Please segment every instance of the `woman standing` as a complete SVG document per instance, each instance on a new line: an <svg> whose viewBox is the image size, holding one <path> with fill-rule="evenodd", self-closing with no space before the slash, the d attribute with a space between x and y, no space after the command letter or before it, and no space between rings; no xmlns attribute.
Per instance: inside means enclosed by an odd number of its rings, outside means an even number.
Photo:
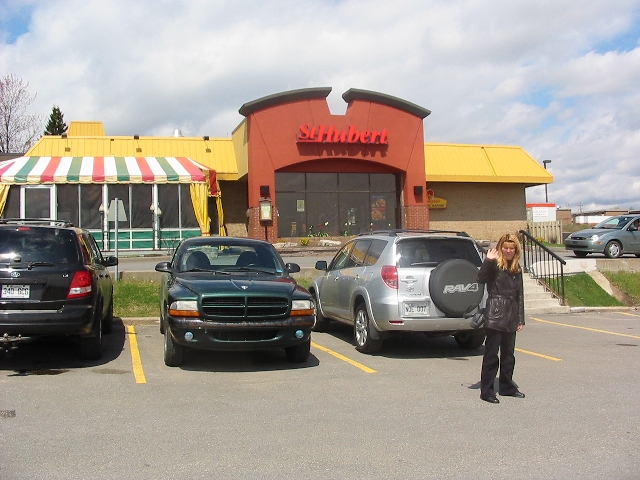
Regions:
<svg viewBox="0 0 640 480"><path fill-rule="evenodd" d="M494 391L494 381L499 367L499 395L520 398L526 397L512 380L515 363L514 352L515 348L516 332L521 331L525 325L522 271L519 264L522 248L516 235L506 233L499 240L495 248L488 252L478 274L478 282L486 284L488 294L485 317L486 340L481 375L481 399L490 403L500 403Z"/></svg>

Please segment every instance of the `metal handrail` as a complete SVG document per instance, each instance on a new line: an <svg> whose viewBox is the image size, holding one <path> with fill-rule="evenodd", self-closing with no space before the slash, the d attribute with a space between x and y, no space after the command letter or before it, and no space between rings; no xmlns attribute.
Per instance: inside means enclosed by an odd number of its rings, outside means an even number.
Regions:
<svg viewBox="0 0 640 480"><path fill-rule="evenodd" d="M567 262L524 230L520 230L522 240L524 271L528 273L534 278L556 297L560 300L561 305L565 305L565 292L564 267Z"/></svg>

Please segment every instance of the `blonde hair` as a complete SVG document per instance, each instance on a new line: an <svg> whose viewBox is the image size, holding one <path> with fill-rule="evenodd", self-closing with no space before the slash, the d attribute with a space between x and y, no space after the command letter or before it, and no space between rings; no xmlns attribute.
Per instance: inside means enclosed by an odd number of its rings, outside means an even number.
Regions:
<svg viewBox="0 0 640 480"><path fill-rule="evenodd" d="M507 270L513 273L519 273L521 269L519 262L522 252L522 248L519 240L517 236L508 232L500 238L497 243L496 248L498 254L497 263L499 268L503 270ZM515 245L516 252L512 260L508 262L504 257L502 251L502 246L506 243L511 243Z"/></svg>

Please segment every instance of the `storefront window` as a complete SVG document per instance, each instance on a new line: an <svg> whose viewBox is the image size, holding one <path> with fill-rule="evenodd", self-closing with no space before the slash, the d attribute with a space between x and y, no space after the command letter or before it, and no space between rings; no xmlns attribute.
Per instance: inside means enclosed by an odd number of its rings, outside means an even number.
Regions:
<svg viewBox="0 0 640 480"><path fill-rule="evenodd" d="M102 195L103 189L103 185L79 185L80 191L81 206L80 211L80 218L78 224L80 227L88 229L102 229L101 221L102 219L101 213L99 210L103 200ZM104 208L108 208L108 204Z"/></svg>
<svg viewBox="0 0 640 480"><path fill-rule="evenodd" d="M179 228L180 224L179 211L180 211L179 202L179 190L179 185L173 184L166 184L162 185L158 185L158 202L161 212L161 228Z"/></svg>
<svg viewBox="0 0 640 480"><path fill-rule="evenodd" d="M125 209L126 220L122 218L118 217L118 228L130 228L131 222L131 214L129 190L129 184L107 184L108 204L109 208L113 200L117 199L122 201ZM110 227L114 227L114 222L110 220Z"/></svg>
<svg viewBox="0 0 640 480"><path fill-rule="evenodd" d="M276 186L278 214L278 233L279 237L353 235L376 229L396 228L396 177L392 174L339 173L276 173Z"/></svg>
<svg viewBox="0 0 640 480"><path fill-rule="evenodd" d="M180 195L181 223L182 228L198 228L199 225L196 219L191 198L189 185L179 185Z"/></svg>
<svg viewBox="0 0 640 480"><path fill-rule="evenodd" d="M170 228L198 228L199 226L195 217L191 198L189 185L168 184L158 185L158 204L161 211L161 228L167 229Z"/></svg>
<svg viewBox="0 0 640 480"><path fill-rule="evenodd" d="M67 221L72 223L75 225L79 225L79 185L75 184L62 184L56 186L57 190L57 219Z"/></svg>
<svg viewBox="0 0 640 480"><path fill-rule="evenodd" d="M338 176L334 173L314 173L312 174L306 174L306 190L310 192L337 192L337 184Z"/></svg>
<svg viewBox="0 0 640 480"><path fill-rule="evenodd" d="M149 209L153 205L152 192L152 185L142 184L131 184L131 228L153 228L153 211Z"/></svg>
<svg viewBox="0 0 640 480"><path fill-rule="evenodd" d="M2 218L20 218L20 185L14 185L9 188L9 192L3 213Z"/></svg>

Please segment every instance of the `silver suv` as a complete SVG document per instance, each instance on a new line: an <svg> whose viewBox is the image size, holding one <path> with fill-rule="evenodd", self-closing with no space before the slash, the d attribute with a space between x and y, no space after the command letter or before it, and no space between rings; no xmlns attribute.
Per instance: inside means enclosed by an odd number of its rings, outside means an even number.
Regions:
<svg viewBox="0 0 640 480"><path fill-rule="evenodd" d="M315 331L326 331L331 319L353 325L357 351L372 354L380 350L383 341L395 332L423 332L430 335L453 335L460 348L475 349L483 344L484 331L471 329L469 317L483 300L484 288L477 281L478 270L482 262L482 255L475 241L464 232L400 230L393 230L360 235L344 245L328 265L326 261L317 261L315 268L324 272L313 281L308 290L315 296L317 311Z"/></svg>

